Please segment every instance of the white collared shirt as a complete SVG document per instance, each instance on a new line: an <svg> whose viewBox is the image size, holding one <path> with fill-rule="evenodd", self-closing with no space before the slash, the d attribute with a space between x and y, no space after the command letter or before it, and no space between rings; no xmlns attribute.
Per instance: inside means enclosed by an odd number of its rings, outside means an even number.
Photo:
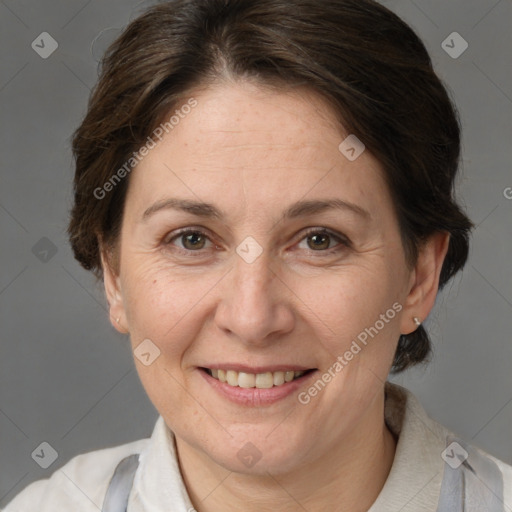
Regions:
<svg viewBox="0 0 512 512"><path fill-rule="evenodd" d="M413 394L398 385L386 383L385 417L388 426L398 438L395 456L389 476L377 499L368 512L446 512L473 511L512 512L512 467L454 437L450 431L429 418ZM151 437L112 448L95 451L76 456L49 478L31 483L8 504L4 512L26 512L36 510L40 512L101 512L109 483L119 462L132 454L139 454L139 463L128 498L128 512L193 512L194 510L179 470L173 434L160 416L156 423Z"/></svg>

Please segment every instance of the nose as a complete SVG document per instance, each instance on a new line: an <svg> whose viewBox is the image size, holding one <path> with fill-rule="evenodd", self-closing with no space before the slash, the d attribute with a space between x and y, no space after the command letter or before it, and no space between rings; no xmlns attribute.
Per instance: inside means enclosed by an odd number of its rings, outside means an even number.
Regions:
<svg viewBox="0 0 512 512"><path fill-rule="evenodd" d="M293 310L293 294L279 275L277 270L272 270L269 259L265 252L257 259L250 263L235 254L234 265L223 285L221 299L216 309L215 322L218 327L230 336L247 345L264 346L275 342L282 336L292 331L295 321L295 316Z"/></svg>

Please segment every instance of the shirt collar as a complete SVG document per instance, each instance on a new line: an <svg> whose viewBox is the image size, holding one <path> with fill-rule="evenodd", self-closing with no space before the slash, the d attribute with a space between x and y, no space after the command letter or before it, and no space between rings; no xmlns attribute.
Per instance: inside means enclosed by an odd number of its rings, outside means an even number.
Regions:
<svg viewBox="0 0 512 512"><path fill-rule="evenodd" d="M368 512L427 512L434 512L437 508L444 469L444 464L441 454L445 448L446 431L441 425L430 419L414 395L403 387L387 382L385 388L385 418L387 426L398 439L394 459L390 473L377 499Z"/></svg>
<svg viewBox="0 0 512 512"><path fill-rule="evenodd" d="M174 435L167 426L162 416L157 419L149 445L141 453L139 459L139 468L135 476L132 493L130 499L130 511L133 507L134 512L160 512L164 510L170 510L189 511L194 510L186 489L179 467Z"/></svg>

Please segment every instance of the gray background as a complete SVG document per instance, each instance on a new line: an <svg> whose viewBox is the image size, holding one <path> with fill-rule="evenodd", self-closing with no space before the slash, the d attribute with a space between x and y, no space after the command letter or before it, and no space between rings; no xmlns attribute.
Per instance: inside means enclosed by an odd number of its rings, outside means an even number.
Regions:
<svg viewBox="0 0 512 512"><path fill-rule="evenodd" d="M0 506L4 505L33 480L45 478L77 454L150 436L157 414L138 381L127 340L110 327L101 286L72 259L65 232L71 200L72 163L69 147L70 135L84 114L87 97L97 75L97 57L117 32L146 5L142 2L114 0L104 1L1 0L1 60L0 93L2 128L1 145L2 184L0 190L1 261L0 288L1 357L0 362ZM512 200L505 197L504 190L512 186L511 145L512 78L510 61L512 10L511 0L400 0L383 2L407 21L425 41L438 72L450 88L461 113L464 132L464 163L458 191L477 227L467 268L443 293L426 324L435 343L435 356L429 367L415 369L393 380L414 390L430 414L468 440L512 464L512 382L511 361L512 274L510 270ZM58 451L58 459L46 470L39 467L30 455L45 440ZM60 44L48 59L41 58L30 45L45 30ZM451 58L440 45L455 30L470 44L458 59Z"/></svg>

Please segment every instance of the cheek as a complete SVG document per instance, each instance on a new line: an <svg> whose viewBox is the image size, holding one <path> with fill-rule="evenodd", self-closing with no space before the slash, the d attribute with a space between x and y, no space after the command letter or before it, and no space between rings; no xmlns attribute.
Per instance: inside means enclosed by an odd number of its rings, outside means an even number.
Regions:
<svg viewBox="0 0 512 512"><path fill-rule="evenodd" d="M148 337L168 353L178 354L183 352L201 326L201 322L195 321L202 312L202 302L208 291L214 287L219 278L209 273L194 272L186 274L177 272L160 260L149 258L132 259L130 269L127 265L123 287L123 298L133 345Z"/></svg>
<svg viewBox="0 0 512 512"><path fill-rule="evenodd" d="M297 282L301 297L310 298L309 302L312 307L327 324L334 326L345 325L350 326L370 319L384 307L384 311L392 305L395 289L391 279L381 271L372 268L362 267L354 267L342 272L329 274L308 284L305 288L306 283Z"/></svg>
<svg viewBox="0 0 512 512"><path fill-rule="evenodd" d="M317 335L331 356L343 354L350 346L353 340L360 336L365 341L365 332L369 340L379 339L386 342L366 346L362 345L367 355L393 352L394 343L399 333L398 313L396 310L400 301L400 280L390 272L384 261L380 260L371 265L355 265L340 271L330 273L312 280L297 280L294 287L297 296L302 298L307 307L304 314L309 318L309 324L318 326ZM374 337L368 336L368 331L372 333Z"/></svg>
<svg viewBox="0 0 512 512"><path fill-rule="evenodd" d="M123 286L123 301L133 343L137 343L138 338L148 338L156 340L161 338L162 332L171 328L174 318L180 315L180 301L173 301L172 298L178 296L178 284L171 273L163 273L158 265L154 264L149 257L135 257L128 255L121 275Z"/></svg>

